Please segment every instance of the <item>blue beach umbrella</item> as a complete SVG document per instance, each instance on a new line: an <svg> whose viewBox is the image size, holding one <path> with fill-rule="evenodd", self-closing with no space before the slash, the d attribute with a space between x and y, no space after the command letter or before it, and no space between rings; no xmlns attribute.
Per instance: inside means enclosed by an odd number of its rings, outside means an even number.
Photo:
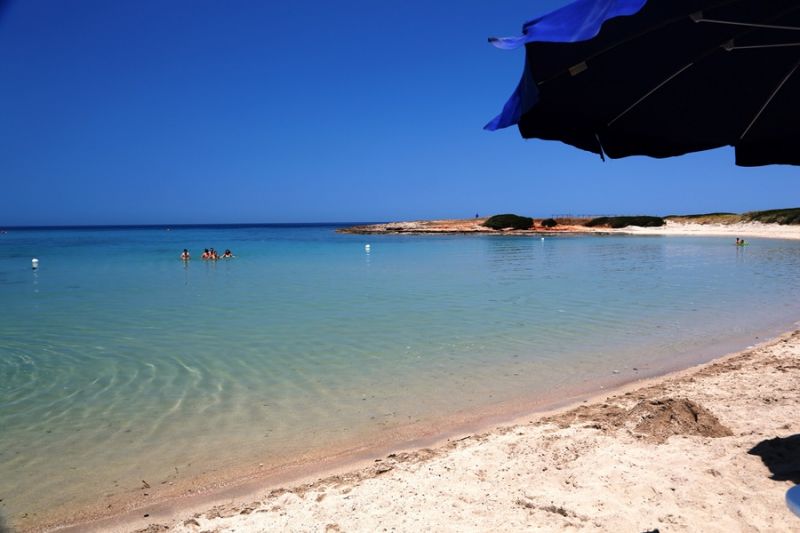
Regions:
<svg viewBox="0 0 800 533"><path fill-rule="evenodd" d="M522 137L561 141L585 150L613 158L640 155L662 158L725 146L734 146L737 165L800 164L800 0L580 0L524 24L522 37L489 39L500 49L526 48L522 79L501 113L484 128L492 131L517 124Z"/></svg>
<svg viewBox="0 0 800 533"><path fill-rule="evenodd" d="M787 505L792 512L800 518L800 485L796 485L787 491L786 498Z"/></svg>

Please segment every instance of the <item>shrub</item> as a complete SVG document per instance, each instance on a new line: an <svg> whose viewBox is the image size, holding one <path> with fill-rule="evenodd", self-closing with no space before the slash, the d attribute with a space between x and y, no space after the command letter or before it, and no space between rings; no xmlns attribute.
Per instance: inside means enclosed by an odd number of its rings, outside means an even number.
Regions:
<svg viewBox="0 0 800 533"><path fill-rule="evenodd" d="M528 217L524 217L513 214L503 214L493 216L486 220L483 225L496 230L509 228L522 230L529 229L533 226L533 219Z"/></svg>
<svg viewBox="0 0 800 533"><path fill-rule="evenodd" d="M689 219L706 218L721 217L736 216L736 213L722 212L717 212L713 213L696 214L686 215L669 215L663 218L668 219L672 218L683 219Z"/></svg>
<svg viewBox="0 0 800 533"><path fill-rule="evenodd" d="M789 209L781 209L744 213L743 218L748 221L756 221L764 223L774 223L786 225L796 225L800 224L800 208L793 208Z"/></svg>
<svg viewBox="0 0 800 533"><path fill-rule="evenodd" d="M772 210L748 212L740 215L728 213L713 213L693 215L673 215L666 218L681 222L694 222L704 224L714 223L731 224L741 222L757 222L788 225L800 225L800 208L789 208L785 209L776 209Z"/></svg>
<svg viewBox="0 0 800 533"><path fill-rule="evenodd" d="M593 219L585 224L588 227L608 227L617 229L629 226L652 227L659 227L665 225L665 220L659 217L645 216L622 216L618 217L602 217Z"/></svg>
<svg viewBox="0 0 800 533"><path fill-rule="evenodd" d="M552 228L556 226L557 224L556 219L555 221L553 218L550 218L542 220L541 225L546 228Z"/></svg>
<svg viewBox="0 0 800 533"><path fill-rule="evenodd" d="M730 213L708 213L706 214L684 215L672 215L665 217L665 220L670 220L683 223L710 224L734 224L742 221L744 219L741 215Z"/></svg>

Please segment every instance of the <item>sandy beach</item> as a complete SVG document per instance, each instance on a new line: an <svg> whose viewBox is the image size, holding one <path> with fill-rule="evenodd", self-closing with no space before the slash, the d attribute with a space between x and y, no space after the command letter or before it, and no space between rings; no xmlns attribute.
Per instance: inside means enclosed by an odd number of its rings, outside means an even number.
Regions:
<svg viewBox="0 0 800 533"><path fill-rule="evenodd" d="M307 478L304 482L262 488L202 506L174 504L158 513L123 517L117 521L80 525L79 530L174 532L225 531L566 531L800 531L800 519L791 514L784 503L784 492L800 480L800 387L800 330L698 367L634 384L553 412L536 414L478 433L455 437L428 448L399 450L334 474Z"/></svg>
<svg viewBox="0 0 800 533"><path fill-rule="evenodd" d="M665 226L654 228L632 227L615 230L605 230L617 233L647 235L694 236L721 236L750 238L800 239L800 226L793 225L766 224L758 222L742 222L730 224L705 224L678 222L667 220Z"/></svg>

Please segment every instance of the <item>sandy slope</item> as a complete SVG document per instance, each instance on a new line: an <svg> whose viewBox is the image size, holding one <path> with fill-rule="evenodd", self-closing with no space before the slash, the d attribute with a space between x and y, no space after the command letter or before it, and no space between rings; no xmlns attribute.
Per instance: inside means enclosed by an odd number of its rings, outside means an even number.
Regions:
<svg viewBox="0 0 800 533"><path fill-rule="evenodd" d="M171 523L151 524L145 531L551 531L764 531L800 531L800 519L789 512L784 503L784 492L800 479L800 334L800 330L764 345L679 374L651 381L650 385L557 413L443 444L437 448L398 453L377 460L366 468L303 485L253 494L249 501L224 503L200 513L178 513Z"/></svg>
<svg viewBox="0 0 800 533"><path fill-rule="evenodd" d="M800 225L789 225L767 224L757 222L726 224L698 224L667 221L666 225L658 228L630 227L618 230L605 230L607 231L631 234L652 235L730 236L733 241L737 237L746 238L767 238L800 239Z"/></svg>

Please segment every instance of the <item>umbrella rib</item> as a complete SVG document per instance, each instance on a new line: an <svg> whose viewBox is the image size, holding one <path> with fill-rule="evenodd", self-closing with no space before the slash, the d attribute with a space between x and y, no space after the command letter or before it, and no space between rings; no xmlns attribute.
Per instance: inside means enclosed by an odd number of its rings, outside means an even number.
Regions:
<svg viewBox="0 0 800 533"><path fill-rule="evenodd" d="M690 62L657 85L637 100L627 108L606 124L608 128L619 119L625 115L639 104L673 79L689 68L693 66L696 62Z"/></svg>
<svg viewBox="0 0 800 533"><path fill-rule="evenodd" d="M789 30L790 31L800 31L800 27L775 25L730 21L702 18L702 16L696 17L692 16L692 21L699 23L703 22L708 23L756 28L763 29Z"/></svg>
<svg viewBox="0 0 800 533"><path fill-rule="evenodd" d="M637 39L654 31L661 29L674 23L684 20L687 15L682 14L669 19L665 20L632 35L628 36L593 53L588 55L581 63L587 63L621 46ZM537 86L542 86L558 78L571 71L569 70L576 66L560 71L541 81L537 82ZM737 3L742 0L720 0L719 2L706 9L716 9ZM586 69L581 67L581 71ZM687 16L691 17L691 13Z"/></svg>
<svg viewBox="0 0 800 533"><path fill-rule="evenodd" d="M710 49L706 52L697 57L692 61L653 88L618 115L606 124L608 128L647 98L677 76L704 58L708 56L721 47L724 47L726 43L722 43L721 45ZM732 37L734 38L727 42L733 42L740 37L747 34L752 33L755 29L747 29ZM784 15L797 9L796 6L782 13L777 15L773 19ZM706 19L697 18L693 13L690 17L696 22L699 22ZM791 72L787 77L787 81L791 74ZM764 108L770 102L768 101ZM753 123L757 120L757 116ZM793 68L792 73L795 72Z"/></svg>
<svg viewBox="0 0 800 533"><path fill-rule="evenodd" d="M798 60L787 74L773 91L765 103L761 107L758 112L738 139L742 141L747 134L760 117L766 108L789 79L800 66L800 60Z"/></svg>
<svg viewBox="0 0 800 533"><path fill-rule="evenodd" d="M541 81L536 82L536 85L540 87L559 78L567 73L572 74L571 69L580 66L580 71L587 70L583 66L596 58L609 52L622 45L639 38L651 32L665 27L679 21L684 20L687 15L680 15L667 20L629 36L614 43L609 45L602 49L589 55L579 64L564 70L560 71ZM689 18L696 23L703 22L716 22L750 27L750 32L754 31L758 28L800 30L800 28L794 27L753 23L743 23L723 21L718 21L715 19L706 19L702 17L702 11L688 14ZM742 0L723 0L713 5L705 7L708 10L715 10L738 2ZM799 7L792 7L771 17L771 20L775 20L792 12L796 11ZM737 38L748 33L746 31L735 36Z"/></svg>
<svg viewBox="0 0 800 533"><path fill-rule="evenodd" d="M737 46L733 46L729 48L726 48L726 50L740 50L757 49L772 48L793 47L800 46L800 42L796 43L785 43L765 45L759 45Z"/></svg>

